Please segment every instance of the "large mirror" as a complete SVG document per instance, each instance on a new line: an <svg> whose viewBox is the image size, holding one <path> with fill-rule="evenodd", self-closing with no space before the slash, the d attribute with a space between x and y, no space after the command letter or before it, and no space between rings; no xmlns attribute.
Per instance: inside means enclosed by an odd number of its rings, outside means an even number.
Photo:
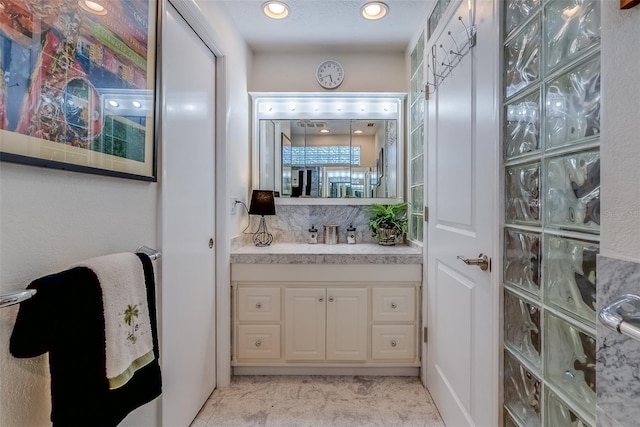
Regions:
<svg viewBox="0 0 640 427"><path fill-rule="evenodd" d="M260 120L261 151L260 156L261 188L272 188L283 197L362 198L397 198L396 168L397 156L397 120L323 120L297 119L293 120Z"/></svg>
<svg viewBox="0 0 640 427"><path fill-rule="evenodd" d="M254 155L254 188L273 189L281 199L298 200L309 198L340 199L401 199L402 182L397 178L402 176L402 144L400 120L400 106L396 97L391 102L379 99L347 103L349 96L337 100L324 98L303 102L298 98L296 103L288 99L283 104L273 99L253 104L256 113Z"/></svg>

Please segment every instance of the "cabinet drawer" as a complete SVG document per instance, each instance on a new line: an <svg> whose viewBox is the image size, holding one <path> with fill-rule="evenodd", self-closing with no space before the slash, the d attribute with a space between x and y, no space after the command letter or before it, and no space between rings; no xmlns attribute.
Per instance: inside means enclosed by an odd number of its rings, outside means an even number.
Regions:
<svg viewBox="0 0 640 427"><path fill-rule="evenodd" d="M372 356L373 360L404 359L411 360L415 359L415 330L413 325L372 325Z"/></svg>
<svg viewBox="0 0 640 427"><path fill-rule="evenodd" d="M415 288L373 288L373 306L372 321L377 322L402 321L404 322L415 321Z"/></svg>
<svg viewBox="0 0 640 427"><path fill-rule="evenodd" d="M238 290L238 300L237 304L238 310L238 317L239 321L280 321L280 305L281 301L279 288L240 287Z"/></svg>
<svg viewBox="0 0 640 427"><path fill-rule="evenodd" d="M238 328L238 359L280 359L280 325L240 325Z"/></svg>

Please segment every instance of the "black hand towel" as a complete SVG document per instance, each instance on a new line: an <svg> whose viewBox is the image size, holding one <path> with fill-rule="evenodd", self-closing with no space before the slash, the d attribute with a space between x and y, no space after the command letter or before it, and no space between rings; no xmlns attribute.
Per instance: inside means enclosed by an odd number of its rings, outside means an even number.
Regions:
<svg viewBox="0 0 640 427"><path fill-rule="evenodd" d="M104 318L100 283L93 271L84 267L78 267L38 279L31 283L27 289L37 289L36 295L21 304L10 342L10 351L13 356L22 358L35 357L48 351L51 376L52 411L51 418L54 426L115 426L134 409L156 398L161 392L161 377L160 373L155 302L155 287L152 263L146 255L138 254L144 271L151 321L155 360L137 372L129 382L119 389L109 390L106 374Z"/></svg>

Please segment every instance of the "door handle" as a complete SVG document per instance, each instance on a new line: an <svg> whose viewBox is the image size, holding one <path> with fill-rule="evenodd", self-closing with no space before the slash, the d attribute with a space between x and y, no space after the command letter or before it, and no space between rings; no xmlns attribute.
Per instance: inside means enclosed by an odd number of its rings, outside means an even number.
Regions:
<svg viewBox="0 0 640 427"><path fill-rule="evenodd" d="M478 266L482 271L487 271L487 270L491 271L491 260L485 254L479 254L477 259L467 259L461 256L457 256L457 260L458 259L462 260L465 264L474 266Z"/></svg>

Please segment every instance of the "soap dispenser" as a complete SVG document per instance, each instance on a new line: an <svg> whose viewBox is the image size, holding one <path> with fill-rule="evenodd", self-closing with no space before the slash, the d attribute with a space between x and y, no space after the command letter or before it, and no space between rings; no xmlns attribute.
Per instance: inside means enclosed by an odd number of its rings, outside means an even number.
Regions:
<svg viewBox="0 0 640 427"><path fill-rule="evenodd" d="M347 229L347 244L356 244L356 233L355 235L356 227L355 229L351 223Z"/></svg>
<svg viewBox="0 0 640 427"><path fill-rule="evenodd" d="M317 244L318 242L318 230L314 227L313 223L311 227L308 231L308 243L311 244Z"/></svg>

